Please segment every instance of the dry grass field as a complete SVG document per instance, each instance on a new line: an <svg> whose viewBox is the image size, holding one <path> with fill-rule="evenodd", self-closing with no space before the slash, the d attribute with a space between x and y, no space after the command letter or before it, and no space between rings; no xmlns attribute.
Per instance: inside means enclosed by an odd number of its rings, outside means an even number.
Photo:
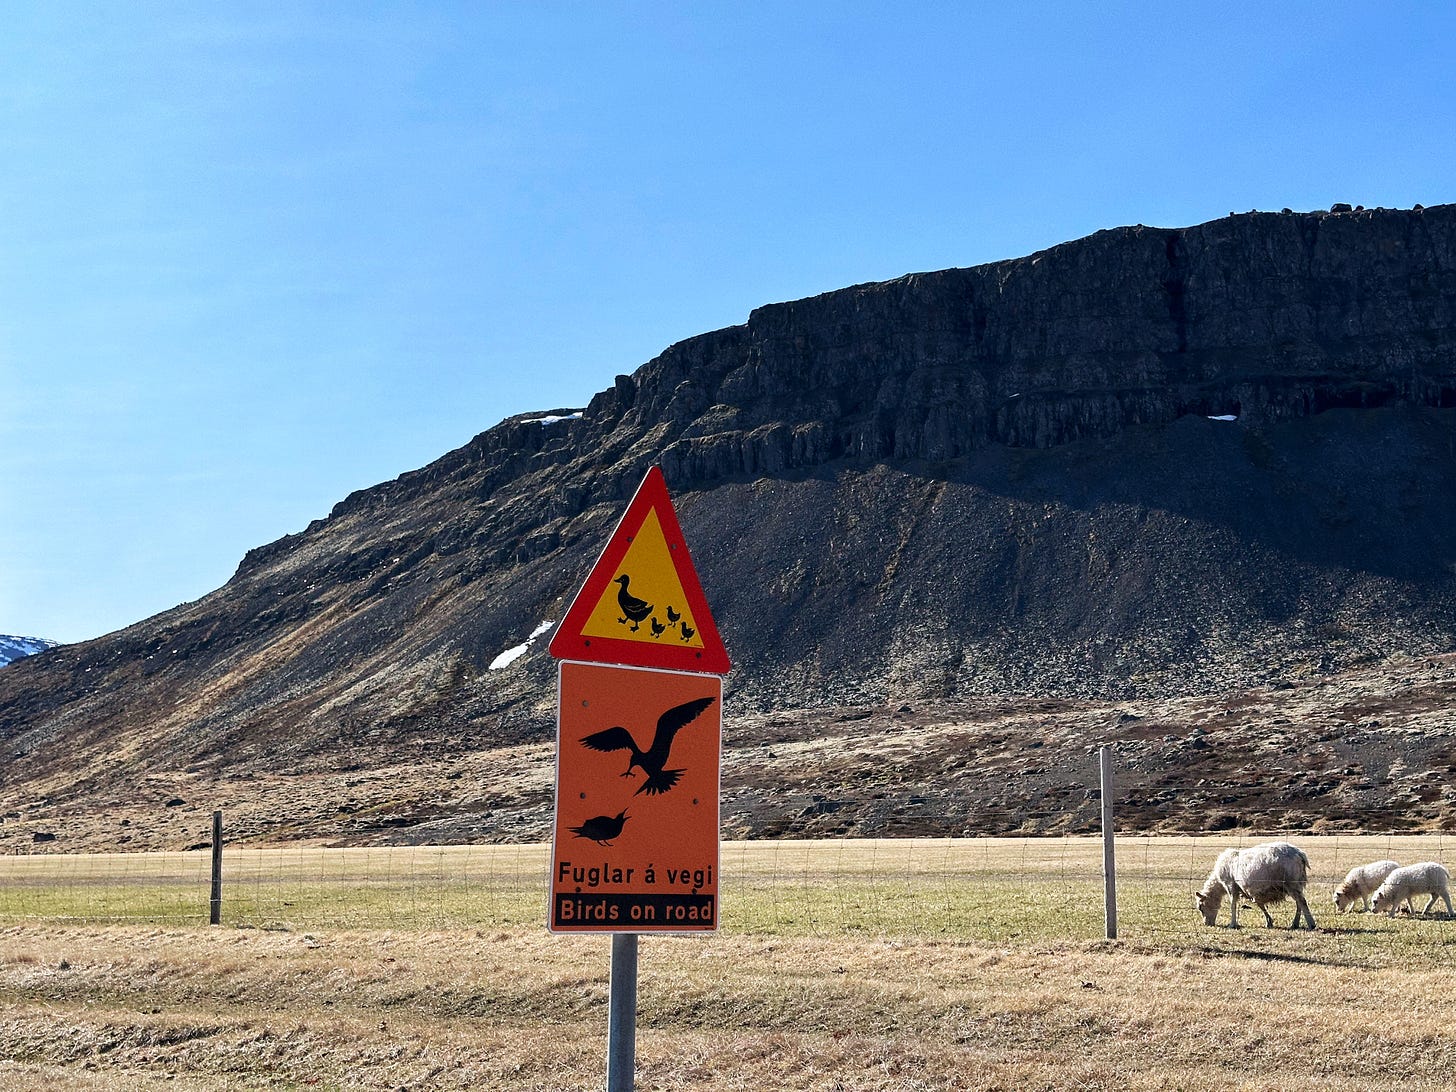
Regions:
<svg viewBox="0 0 1456 1092"><path fill-rule="evenodd" d="M1191 893L1219 848L1254 838L1120 840L1119 940L1103 940L1099 843L1089 839L738 843L724 845L724 930L714 937L644 937L641 943L638 1088L763 1090L1376 1088L1392 1084L1361 1059L1378 1059L1413 1086L1445 1087L1456 1070L1456 1021L1451 1020L1456 921L1333 914L1328 889L1351 864L1388 854L1404 861L1442 857L1443 837L1298 838L1314 862L1315 933L1257 927L1206 929L1191 910ZM546 934L541 847L463 847L430 851L446 864L431 871L420 857L330 858L325 850L260 852L230 865L231 904L221 927L169 922L179 891L196 887L197 854L82 862L56 857L0 857L0 1089L595 1089L603 1086L609 939ZM93 898L91 915L78 912L91 876L131 893Z"/></svg>

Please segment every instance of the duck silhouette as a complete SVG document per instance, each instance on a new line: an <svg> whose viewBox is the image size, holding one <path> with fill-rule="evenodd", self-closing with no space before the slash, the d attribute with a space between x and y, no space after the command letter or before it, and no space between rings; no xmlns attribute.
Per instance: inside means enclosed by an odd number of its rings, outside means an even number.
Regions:
<svg viewBox="0 0 1456 1092"><path fill-rule="evenodd" d="M658 621L654 615L650 621L650 628L654 638L660 637L662 633L666 631L666 626Z"/></svg>
<svg viewBox="0 0 1456 1092"><path fill-rule="evenodd" d="M597 751L608 752L625 749L630 751L631 757L627 770L621 777L632 777L634 767L640 767L646 776L646 781L633 795L665 793L677 784L684 769L665 769L674 738L678 731L693 721L716 700L712 695L674 706L659 717L651 744L646 751L640 750L630 732L624 727L614 726L582 738L582 744Z"/></svg>
<svg viewBox="0 0 1456 1092"><path fill-rule="evenodd" d="M628 817L625 809L614 817L605 815L593 817L585 821L579 826L568 828L578 837L589 839L603 846L611 846L611 840L619 836Z"/></svg>
<svg viewBox="0 0 1456 1092"><path fill-rule="evenodd" d="M632 632L638 631L640 622L652 612L653 605L630 594L629 589L629 575L623 574L612 581L621 585L617 598L623 617L618 620L625 625L630 619Z"/></svg>

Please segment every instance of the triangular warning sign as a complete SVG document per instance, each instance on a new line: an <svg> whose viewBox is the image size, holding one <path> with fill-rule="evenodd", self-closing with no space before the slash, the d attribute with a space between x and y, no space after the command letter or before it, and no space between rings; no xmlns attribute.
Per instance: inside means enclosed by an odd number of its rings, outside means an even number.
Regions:
<svg viewBox="0 0 1456 1092"><path fill-rule="evenodd" d="M731 665L698 580L660 469L652 466L628 506L607 545L571 605L548 649L558 659L726 675Z"/></svg>

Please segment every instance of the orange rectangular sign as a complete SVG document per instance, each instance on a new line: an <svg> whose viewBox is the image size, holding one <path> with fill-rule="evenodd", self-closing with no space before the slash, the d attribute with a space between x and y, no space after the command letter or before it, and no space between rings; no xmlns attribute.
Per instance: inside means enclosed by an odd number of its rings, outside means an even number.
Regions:
<svg viewBox="0 0 1456 1092"><path fill-rule="evenodd" d="M548 924L552 932L692 932L716 930L718 924L719 816L722 681L718 676L564 661L560 662L556 802Z"/></svg>

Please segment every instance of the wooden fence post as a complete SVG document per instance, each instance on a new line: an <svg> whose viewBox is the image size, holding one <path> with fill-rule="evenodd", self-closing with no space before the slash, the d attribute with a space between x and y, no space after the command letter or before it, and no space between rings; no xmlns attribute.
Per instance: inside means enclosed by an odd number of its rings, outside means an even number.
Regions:
<svg viewBox="0 0 1456 1092"><path fill-rule="evenodd" d="M1105 933L1107 939L1117 939L1116 879L1112 800L1112 773L1110 748L1104 744L1099 751L1101 810L1103 834L1103 854Z"/></svg>
<svg viewBox="0 0 1456 1092"><path fill-rule="evenodd" d="M222 858L222 812L218 810L213 812L212 823L211 893L210 898L210 925L219 925L221 916Z"/></svg>

